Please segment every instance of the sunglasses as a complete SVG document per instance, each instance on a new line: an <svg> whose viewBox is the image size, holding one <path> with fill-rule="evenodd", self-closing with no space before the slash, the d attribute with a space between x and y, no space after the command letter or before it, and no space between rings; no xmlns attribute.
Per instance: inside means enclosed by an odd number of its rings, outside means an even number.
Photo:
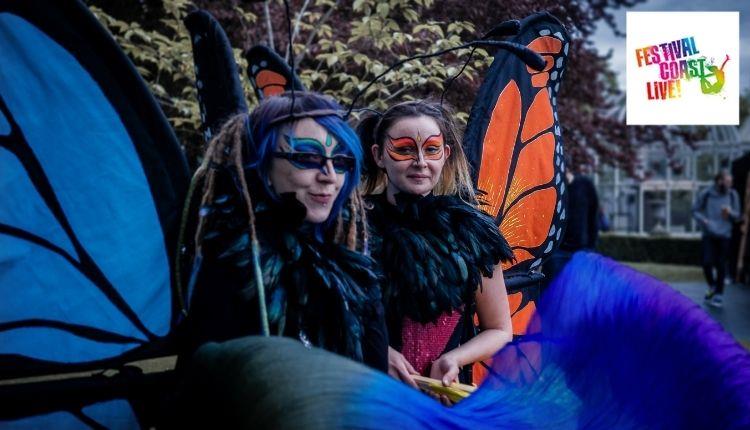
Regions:
<svg viewBox="0 0 750 430"><path fill-rule="evenodd" d="M353 172L356 165L356 158L349 156L340 154L329 157L317 153L307 152L273 152L274 157L288 160L296 167L300 169L318 169L322 171L326 165L328 160L331 160L335 172L340 174Z"/></svg>

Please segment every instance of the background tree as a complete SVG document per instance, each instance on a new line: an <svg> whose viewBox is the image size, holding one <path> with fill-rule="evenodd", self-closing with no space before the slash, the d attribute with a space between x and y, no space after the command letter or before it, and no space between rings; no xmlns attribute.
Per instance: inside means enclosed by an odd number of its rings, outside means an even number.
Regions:
<svg viewBox="0 0 750 430"><path fill-rule="evenodd" d="M645 0L521 0L498 2L467 2L463 0L290 0L294 63L302 80L308 88L332 95L346 105L372 79L393 63L408 56L455 46L478 37L498 23L546 10L561 19L572 37L568 68L559 99L566 148L572 159L572 167L591 164L594 156L635 173L637 147L645 143L659 141L669 150L674 136L662 127L625 127L621 92L604 56L594 49L591 38L597 24L609 25L619 35L611 13L615 8L630 7ZM199 119L193 84L192 60L188 33L180 21L192 7L206 8L221 22L237 51L238 60L245 69L240 53L257 44L270 45L283 56L289 57L287 22L283 3L279 0L256 1L224 0L149 0L133 1L89 0L91 7L135 62L159 99L183 142L190 161L195 164L203 145L198 131ZM447 80L459 71L470 50L463 50L432 59L408 62L389 73L362 96L356 105L382 109L389 104L402 100L423 97L439 97ZM465 122L484 73L491 62L491 50L478 49L464 71L446 94L446 99L456 108L460 121ZM248 91L249 104L255 103L252 93ZM691 133L683 133L689 142Z"/></svg>

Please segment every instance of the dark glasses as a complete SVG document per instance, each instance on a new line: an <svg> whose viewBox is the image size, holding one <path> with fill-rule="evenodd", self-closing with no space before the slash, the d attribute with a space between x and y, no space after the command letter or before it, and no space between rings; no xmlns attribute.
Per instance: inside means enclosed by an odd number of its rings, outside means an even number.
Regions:
<svg viewBox="0 0 750 430"><path fill-rule="evenodd" d="M328 160L331 160L335 172L340 174L353 172L356 165L356 158L349 156L340 154L329 157L317 153L307 152L273 152L274 157L288 160L296 167L302 169L316 169L323 170Z"/></svg>

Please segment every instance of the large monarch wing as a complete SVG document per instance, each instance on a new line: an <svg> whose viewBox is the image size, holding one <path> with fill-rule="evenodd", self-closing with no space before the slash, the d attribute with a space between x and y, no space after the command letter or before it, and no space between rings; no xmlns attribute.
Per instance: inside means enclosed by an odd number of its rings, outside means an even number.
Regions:
<svg viewBox="0 0 750 430"><path fill-rule="evenodd" d="M0 346L0 377L21 376L37 372L58 372L86 367L116 365L126 360L164 353L161 342L165 342L173 327L175 302L172 287L172 266L179 215L188 180L188 168L172 129L135 68L82 2L27 1L0 3L0 201Z"/></svg>
<svg viewBox="0 0 750 430"><path fill-rule="evenodd" d="M503 265L513 327L514 337L526 334L538 300L540 274L532 272L560 241L566 215L565 210L561 132L556 109L556 99L565 65L569 41L567 33L558 20L547 13L539 13L521 20L518 34L511 40L538 52L547 63L542 71L533 70L509 52L499 51L481 87L471 113L464 138L467 157L472 167L473 179L480 195L481 208L495 218L501 231L513 249L515 261ZM474 382L481 381L487 373L482 364L474 364ZM539 366L537 351L526 352L530 368Z"/></svg>
<svg viewBox="0 0 750 430"><path fill-rule="evenodd" d="M296 91L303 91L306 89L296 75L292 76L292 71L288 64L275 52L265 46L259 45L253 47L247 52L245 57L248 63L247 74L259 100L276 95L293 89Z"/></svg>
<svg viewBox="0 0 750 430"><path fill-rule="evenodd" d="M547 13L538 13L522 20L519 34L511 41L524 45L542 55L546 62L545 70L538 72L530 68L508 52L501 51L495 58L472 109L464 139L468 159L473 169L473 178L481 196L482 209L494 217L514 251L516 261L503 267L507 273L524 273L539 266L545 256L550 254L561 238L561 229L565 216L565 211L561 131L556 112L556 99L565 65L569 41L567 33L558 20Z"/></svg>

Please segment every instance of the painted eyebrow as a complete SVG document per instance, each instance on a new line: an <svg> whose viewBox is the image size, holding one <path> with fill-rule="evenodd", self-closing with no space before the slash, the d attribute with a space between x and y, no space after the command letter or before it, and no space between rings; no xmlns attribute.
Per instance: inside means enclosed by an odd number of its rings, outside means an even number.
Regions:
<svg viewBox="0 0 750 430"><path fill-rule="evenodd" d="M296 137L288 135L284 135L287 141L291 146L295 143L315 143L321 146L322 147L324 147L323 143L317 139L312 137Z"/></svg>
<svg viewBox="0 0 750 430"><path fill-rule="evenodd" d="M388 137L393 144L402 143L405 141L407 141L415 145L416 145L416 140L410 136L403 136L394 138L388 134ZM428 143L435 143L434 140L439 140L439 143L443 143L442 135L443 134L439 132L438 134L428 136L424 141L423 146Z"/></svg>
<svg viewBox="0 0 750 430"><path fill-rule="evenodd" d="M285 134L284 136L292 151L303 152L306 151L299 151L299 149L313 149L322 152L324 156L326 152L322 143L318 140L314 138L310 137L295 137Z"/></svg>
<svg viewBox="0 0 750 430"><path fill-rule="evenodd" d="M444 140L441 133L437 133L439 134L428 136L425 140L423 146L429 143L437 143L441 144L444 143Z"/></svg>
<svg viewBox="0 0 750 430"><path fill-rule="evenodd" d="M299 144L303 145L306 143L309 145L313 144L315 145L314 149L317 149L321 151L322 155L326 155L326 151L324 145L318 140L314 138L310 137L304 137L300 138L294 137L288 135L284 135L292 150L297 150L294 146L295 141L299 142ZM336 144L331 151L331 155L352 155L350 150L340 142L336 141ZM329 134L326 136L330 136L332 140L336 138Z"/></svg>
<svg viewBox="0 0 750 430"><path fill-rule="evenodd" d="M416 146L416 140L409 136L405 136L394 138L389 135L388 136L390 142L394 145L406 143L410 143Z"/></svg>

